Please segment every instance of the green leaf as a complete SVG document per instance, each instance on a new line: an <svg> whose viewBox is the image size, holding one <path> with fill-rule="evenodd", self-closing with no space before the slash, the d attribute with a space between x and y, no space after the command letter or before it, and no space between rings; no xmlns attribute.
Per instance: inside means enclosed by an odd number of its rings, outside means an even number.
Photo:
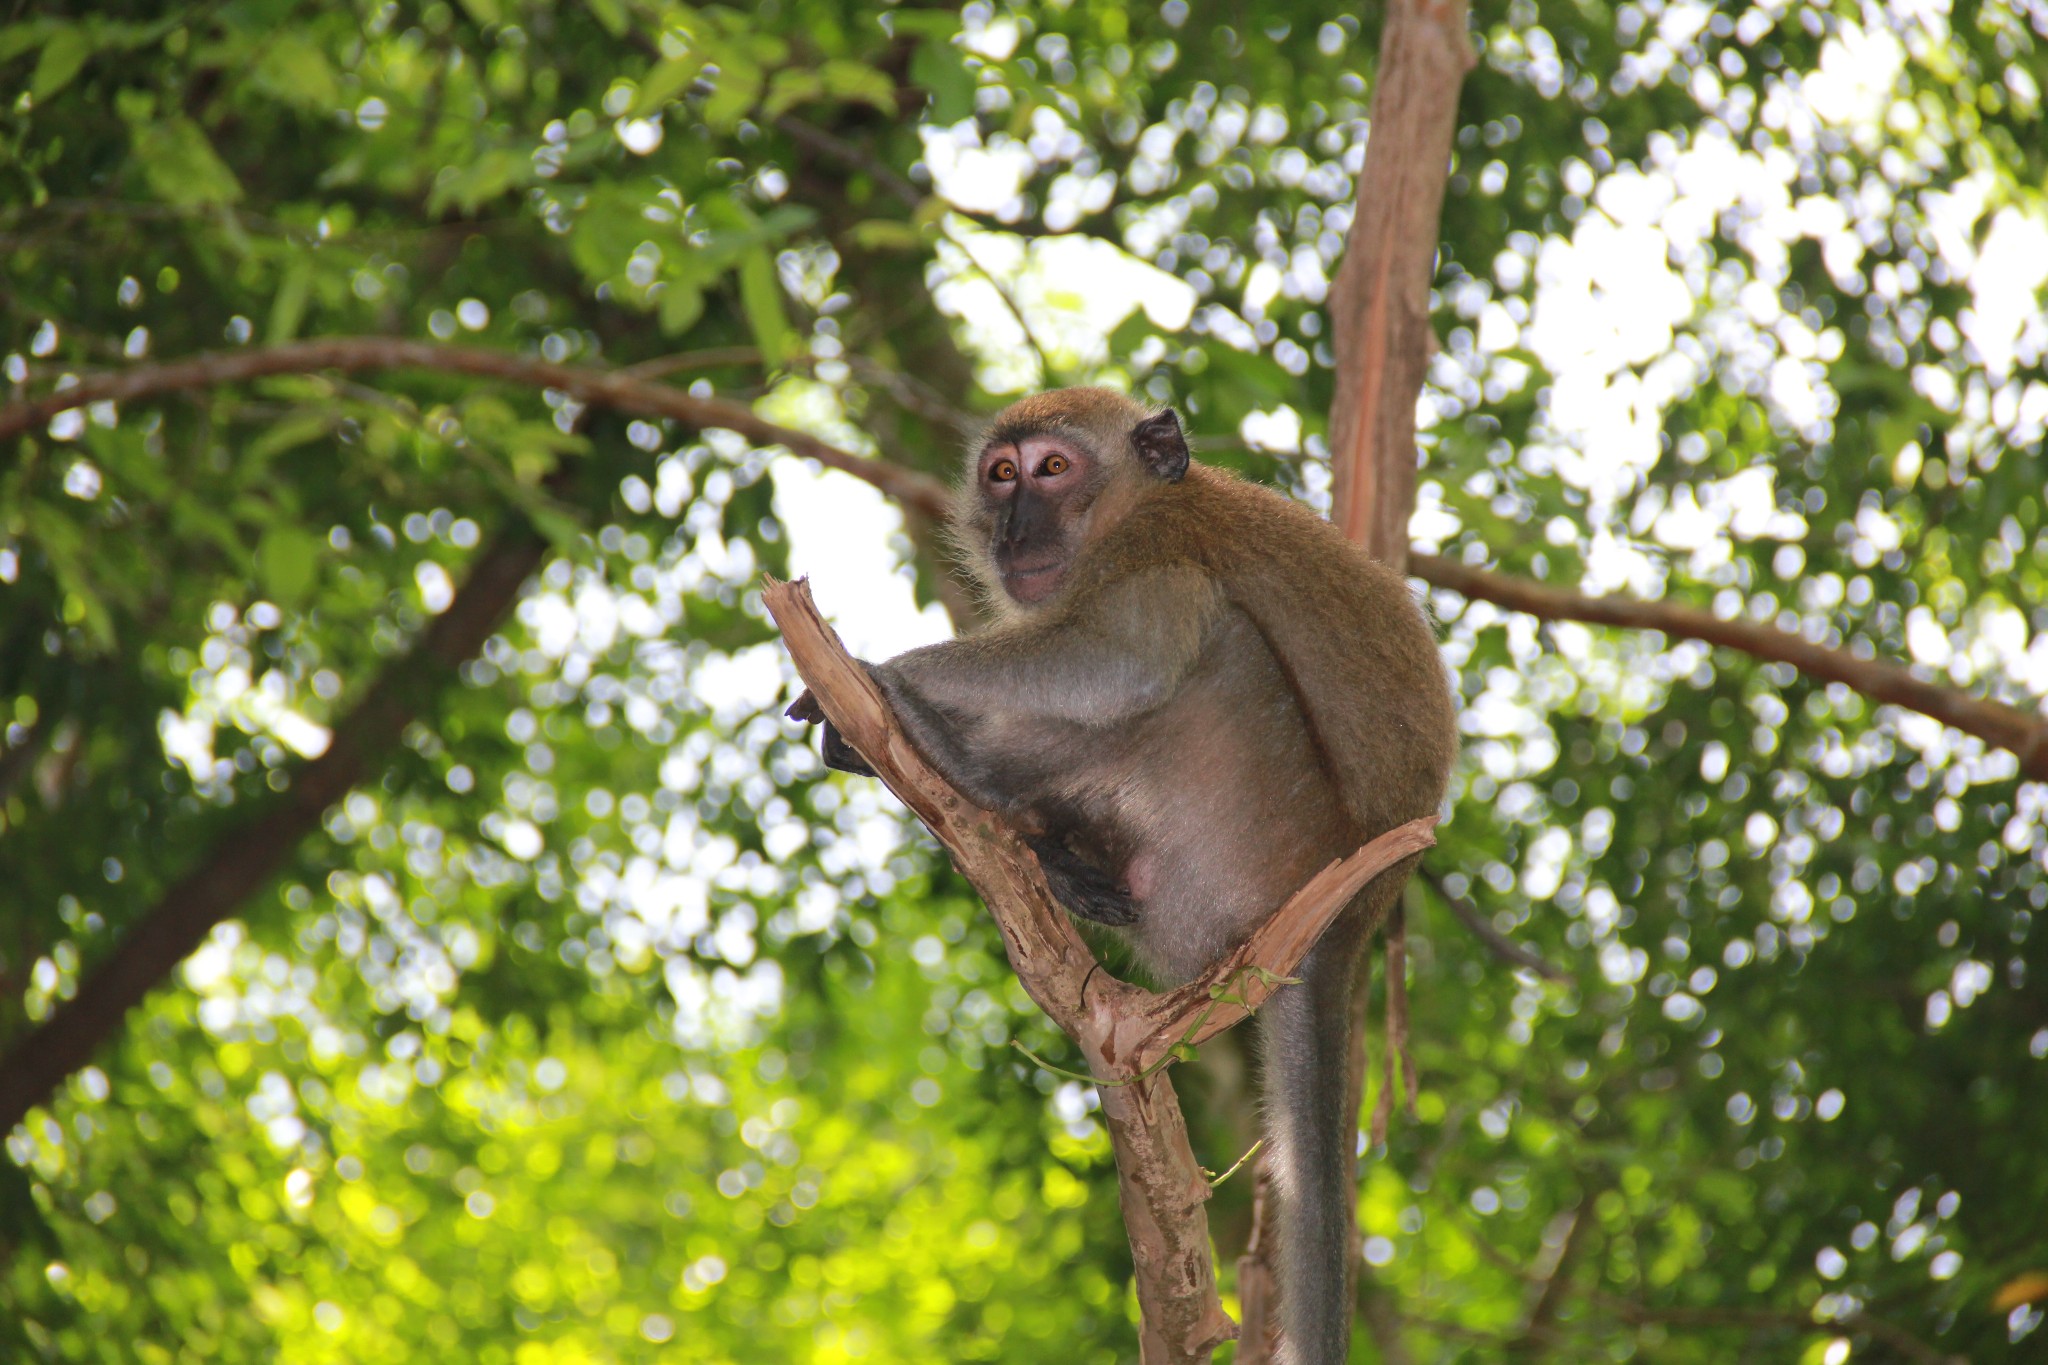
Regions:
<svg viewBox="0 0 2048 1365"><path fill-rule="evenodd" d="M478 207L532 181L534 176L531 158L525 153L508 148L492 148L481 153L470 163L450 165L437 174L428 201L428 213L435 216L452 204L466 215L474 213Z"/></svg>
<svg viewBox="0 0 2048 1365"><path fill-rule="evenodd" d="M45 554L64 593L63 616L68 622L84 626L99 650L113 647L114 629L102 589L95 576L102 564L87 533L64 512L39 509L28 524L28 535Z"/></svg>
<svg viewBox="0 0 2048 1365"><path fill-rule="evenodd" d="M701 72L704 65L704 57L697 52L681 57L656 63L642 80L631 113L642 117L658 112L678 97Z"/></svg>
<svg viewBox="0 0 2048 1365"><path fill-rule="evenodd" d="M323 437L332 429L332 420L325 412L311 411L293 414L282 419L243 445L241 455L244 464L259 467L279 454Z"/></svg>
<svg viewBox="0 0 2048 1365"><path fill-rule="evenodd" d="M317 111L331 110L343 102L339 78L325 51L303 34L286 32L261 48L260 57L252 73L252 83L280 102Z"/></svg>
<svg viewBox="0 0 2048 1365"><path fill-rule="evenodd" d="M843 100L868 103L884 114L892 116L897 112L894 81L883 72L863 63L836 59L825 61L819 72L825 91Z"/></svg>
<svg viewBox="0 0 2048 1365"><path fill-rule="evenodd" d="M629 26L630 15L621 0L586 0L586 6L599 23L612 38L621 38Z"/></svg>
<svg viewBox="0 0 2048 1365"><path fill-rule="evenodd" d="M319 559L327 545L323 538L294 523L274 526L262 535L256 553L256 570L260 589L275 602L285 606L293 606L304 600L317 582Z"/></svg>
<svg viewBox="0 0 2048 1365"><path fill-rule="evenodd" d="M61 90L75 78L94 51L93 42L81 26L71 25L57 30L45 43L30 80L29 91L32 101L39 106Z"/></svg>
<svg viewBox="0 0 2048 1365"><path fill-rule="evenodd" d="M1108 352L1111 356L1127 358L1146 340L1158 332L1141 308L1134 310L1112 331L1108 340Z"/></svg>
<svg viewBox="0 0 2048 1365"><path fill-rule="evenodd" d="M719 75L716 89L703 106L703 116L707 125L718 132L729 132L752 110L760 98L764 77L760 68L742 58L736 58Z"/></svg>
<svg viewBox="0 0 2048 1365"><path fill-rule="evenodd" d="M935 123L949 125L974 115L975 75L964 66L960 52L943 38L934 37L920 43L912 57L910 75L912 82L926 91L932 97L928 117Z"/></svg>
<svg viewBox="0 0 2048 1365"><path fill-rule="evenodd" d="M33 50L47 42L51 34L64 25L45 20L0 26L0 62L6 62L23 53Z"/></svg>
<svg viewBox="0 0 2048 1365"><path fill-rule="evenodd" d="M895 36L913 36L943 42L960 32L962 26L960 13L941 9L919 10L902 9L889 12L888 27Z"/></svg>
<svg viewBox="0 0 2048 1365"><path fill-rule="evenodd" d="M667 281L659 299L659 317L664 333L672 337L685 332L697 322L704 312L704 297L701 289L689 283L678 281Z"/></svg>
<svg viewBox="0 0 2048 1365"><path fill-rule="evenodd" d="M817 73L798 69L788 69L777 73L770 84L769 91L762 105L762 114L771 119L799 105L815 99L824 91L824 84Z"/></svg>
<svg viewBox="0 0 2048 1365"><path fill-rule="evenodd" d="M232 171L218 156L203 130L189 118L176 117L137 128L134 137L134 156L150 189L164 202L183 209L235 203L242 197L242 190Z"/></svg>
<svg viewBox="0 0 2048 1365"><path fill-rule="evenodd" d="M796 338L785 313L782 292L771 253L764 247L749 252L741 262L739 277L742 307L757 344L765 356L775 363L786 361L794 354Z"/></svg>
<svg viewBox="0 0 2048 1365"><path fill-rule="evenodd" d="M266 335L272 345L294 338L303 319L312 277L312 265L309 259L299 258L288 267L274 297Z"/></svg>
<svg viewBox="0 0 2048 1365"><path fill-rule="evenodd" d="M924 234L916 227L900 220L874 219L855 224L849 232L855 244L869 250L917 250L924 242Z"/></svg>

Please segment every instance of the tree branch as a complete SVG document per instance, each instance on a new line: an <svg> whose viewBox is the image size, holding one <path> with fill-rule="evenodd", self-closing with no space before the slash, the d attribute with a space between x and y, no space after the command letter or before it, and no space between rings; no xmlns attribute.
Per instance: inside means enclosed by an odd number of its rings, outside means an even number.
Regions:
<svg viewBox="0 0 2048 1365"><path fill-rule="evenodd" d="M1094 1075L1129 1083L1101 1086L1100 1101L1116 1154L1123 1213L1132 1248L1142 1317L1141 1350L1146 1365L1207 1361L1213 1348L1236 1334L1216 1295L1205 1207L1210 1188L1193 1156L1174 1087L1164 1072L1136 1080L1104 1048L1121 1018L1150 994L1103 974L1073 926L1049 895L1033 854L999 819L959 794L915 752L863 667L850 658L817 611L807 585L769 582L764 596L800 675L834 725L900 799L928 826L989 905L1018 978L1031 998L1079 1045Z"/></svg>
<svg viewBox="0 0 2048 1365"><path fill-rule="evenodd" d="M1369 138L1342 265L1330 295L1337 390L1330 415L1335 520L1348 536L1397 569L1405 564L1415 476L1415 408L1434 341L1429 322L1429 290L1439 245L1438 230L1463 78L1475 61L1467 34L1466 0L1392 0L1388 7L1370 113Z"/></svg>
<svg viewBox="0 0 2048 1365"><path fill-rule="evenodd" d="M1659 631L1675 638L1694 639L1792 666L1820 681L1841 683L1877 701L1913 710L2016 753L2023 777L2048 781L2048 721L2008 704L1980 698L1918 678L1905 666L1822 646L1774 626L1721 619L1704 610L1679 603L1641 601L1615 597L1590 597L1491 572L1438 556L1415 555L1410 569L1426 582L1546 620L1564 620Z"/></svg>
<svg viewBox="0 0 2048 1365"><path fill-rule="evenodd" d="M1592 1228L1590 1196L1585 1196L1580 1203L1553 1219L1543 1238L1544 1251L1531 1277L1531 1291L1521 1324L1514 1337L1504 1344L1504 1351L1510 1358L1527 1358L1540 1354L1552 1331L1570 1282L1570 1274Z"/></svg>
<svg viewBox="0 0 2048 1365"><path fill-rule="evenodd" d="M1235 1267L1242 1326L1236 1357L1240 1365L1263 1365L1273 1359L1279 1347L1278 1286L1268 1243L1273 1235L1274 1178L1271 1166L1261 1159L1253 1165L1254 1187L1248 1242Z"/></svg>
<svg viewBox="0 0 2048 1365"><path fill-rule="evenodd" d="M581 403L636 415L669 418L693 427L730 429L765 447L777 445L863 479L902 503L935 518L945 516L948 495L942 482L903 467L846 452L813 436L768 422L743 405L701 397L619 371L567 365L488 349L382 337L340 337L197 355L185 360L88 375L70 388L0 408L0 441L23 433L58 413L102 401L126 402L275 375L331 370L420 369L496 378L560 392Z"/></svg>
<svg viewBox="0 0 2048 1365"><path fill-rule="evenodd" d="M478 557L462 589L404 657L394 661L334 731L328 751L294 771L289 788L254 812L241 828L163 895L84 978L77 993L0 1057L0 1134L12 1130L33 1106L47 1102L67 1075L85 1065L155 985L202 944L207 934L284 869L301 839L317 827L326 809L366 776L372 762L393 745L442 677L477 651L511 606L521 586L542 560L546 543L523 523L495 538Z"/></svg>
<svg viewBox="0 0 2048 1365"><path fill-rule="evenodd" d="M816 437L766 421L739 404L698 397L624 372L569 366L493 351L392 338L354 337L246 349L86 376L70 389L0 407L0 439L21 434L58 413L104 400L131 401L273 375L335 369L413 368L497 378L558 390L581 402L643 416L667 417L689 425L733 430L763 445L779 445L861 479L922 515L944 519L950 499L944 482L906 466L849 452ZM2018 754L2022 776L2048 781L2048 721L2005 703L1982 699L1916 677L1902 665L1856 657L1765 625L1717 619L1707 612L1681 604L1590 597L1492 572L1440 556L1413 555L1407 569L1425 582L1541 618L1655 630L1790 664L1823 681L1842 683L1878 701L1916 711Z"/></svg>
<svg viewBox="0 0 2048 1365"><path fill-rule="evenodd" d="M1831 1322L1817 1321L1808 1313L1799 1310L1743 1307L1657 1308L1611 1300L1602 1295L1599 1299L1629 1323L1695 1328L1746 1327L1758 1330L1785 1330L1806 1333L1824 1332L1867 1336L1886 1345L1901 1356L1922 1365L1969 1365L1966 1357L1944 1351L1889 1320L1862 1310Z"/></svg>
<svg viewBox="0 0 2048 1365"><path fill-rule="evenodd" d="M826 130L787 114L773 118L773 126L797 143L838 162L844 167L870 175L878 185L907 207L914 210L922 205L927 196L892 166L869 151Z"/></svg>
<svg viewBox="0 0 2048 1365"><path fill-rule="evenodd" d="M1550 963L1535 951L1503 934L1468 900L1451 892L1441 877L1426 866L1419 869L1419 875L1435 892L1461 924L1494 954L1518 966L1526 968L1551 981L1563 983L1573 979L1570 973Z"/></svg>
<svg viewBox="0 0 2048 1365"><path fill-rule="evenodd" d="M1467 30L1466 0L1389 0L1380 41L1364 163L1353 197L1353 216L1340 269L1329 297L1335 355L1335 388L1330 413L1333 519L1346 536L1395 570L1405 570L1416 474L1415 408L1435 338L1429 324L1429 291L1439 247L1438 231L1463 77L1474 61ZM1369 964L1357 982L1343 1107L1354 1123L1363 1100L1367 1061L1364 1007L1371 976ZM1405 1059L1405 1002L1394 974L1401 970L1394 943L1388 943L1389 1066ZM1363 1269L1359 1239L1352 1235L1346 1268L1355 1285ZM1375 1319L1375 1335L1399 1348L1398 1331ZM1268 1355L1260 1351L1240 1365L1263 1365Z"/></svg>

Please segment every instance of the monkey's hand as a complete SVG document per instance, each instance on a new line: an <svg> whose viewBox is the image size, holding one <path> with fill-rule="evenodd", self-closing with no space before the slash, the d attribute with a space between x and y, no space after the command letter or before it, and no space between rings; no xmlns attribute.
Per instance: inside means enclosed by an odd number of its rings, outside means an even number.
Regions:
<svg viewBox="0 0 2048 1365"><path fill-rule="evenodd" d="M1120 886L1114 878L1073 852L1064 842L1047 835L1026 836L1025 841L1037 857L1047 885L1056 901L1076 917L1111 926L1130 925L1138 920L1138 906L1128 889Z"/></svg>
<svg viewBox="0 0 2048 1365"><path fill-rule="evenodd" d="M823 725L821 754L827 768L863 776L875 776L874 771L847 742L826 716L812 693L807 689L786 709L785 716L803 723Z"/></svg>

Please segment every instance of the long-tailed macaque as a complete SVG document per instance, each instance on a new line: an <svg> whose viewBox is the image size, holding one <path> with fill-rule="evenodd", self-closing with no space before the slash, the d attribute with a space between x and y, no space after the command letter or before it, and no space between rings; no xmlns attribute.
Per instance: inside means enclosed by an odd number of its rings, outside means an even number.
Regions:
<svg viewBox="0 0 2048 1365"><path fill-rule="evenodd" d="M1076 388L1029 397L1002 412L971 451L953 519L954 534L997 619L987 630L874 665L872 672L918 750L961 791L1024 829L1055 895L1074 915L1116 928L1142 965L1166 983L1184 982L1208 967L1325 865L1395 826L1438 810L1456 747L1454 709L1432 630L1401 577L1369 558L1331 525L1278 494L1193 462L1177 416L1101 388ZM1280 1206L1281 1323L1293 1365L1335 1365L1345 1357L1351 1317L1345 1289L1355 1196L1356 1115L1345 1110L1350 999L1360 947L1405 883L1405 866L1368 885L1301 965L1300 983L1283 988L1258 1012L1268 1131ZM832 767L869 771L828 724L824 752ZM797 720L823 719L808 693L790 711Z"/></svg>

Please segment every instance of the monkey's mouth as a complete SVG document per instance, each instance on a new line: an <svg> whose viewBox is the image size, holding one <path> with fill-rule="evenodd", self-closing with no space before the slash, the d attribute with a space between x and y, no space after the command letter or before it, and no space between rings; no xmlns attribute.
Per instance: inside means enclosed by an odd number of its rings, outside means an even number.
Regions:
<svg viewBox="0 0 2048 1365"><path fill-rule="evenodd" d="M1016 599L1026 602L1037 602L1052 594L1058 587L1064 575L1065 564L1055 561L1039 565L1010 564L1002 570L1005 589Z"/></svg>

